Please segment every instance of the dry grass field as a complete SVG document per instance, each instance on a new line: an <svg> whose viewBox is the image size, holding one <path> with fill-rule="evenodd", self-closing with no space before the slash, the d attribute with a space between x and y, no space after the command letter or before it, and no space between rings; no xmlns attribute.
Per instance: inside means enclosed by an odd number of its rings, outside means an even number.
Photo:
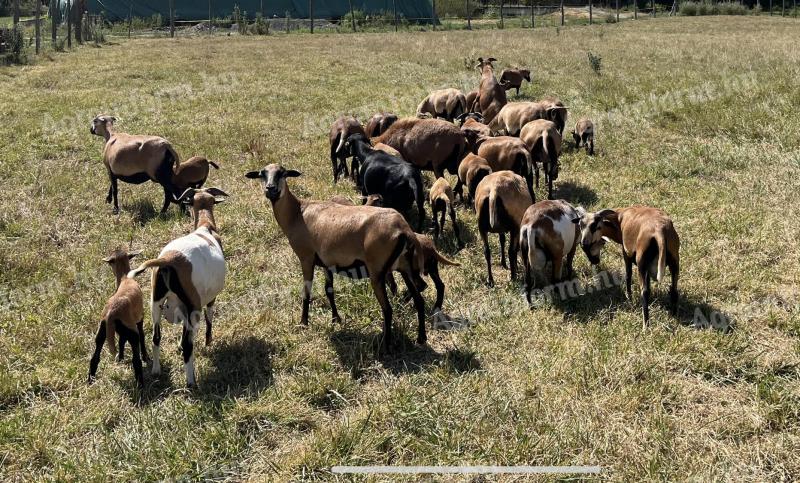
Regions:
<svg viewBox="0 0 800 483"><path fill-rule="evenodd" d="M332 464L601 465L600 480L791 480L800 478L800 245L796 209L800 161L800 23L792 19L710 17L649 20L563 29L137 40L54 55L33 66L0 69L0 439L0 479L82 481L188 479L277 480L332 480ZM521 289L500 267L496 236L493 241L496 288L489 289L474 215L466 207L457 210L468 245L458 252L449 227L439 249L463 265L443 269L446 313L469 322L459 329L429 331L429 347L415 347L413 308L395 297L396 353L379 357L380 311L367 283L336 279L342 325L332 325L320 272L315 281L310 328L298 328L302 283L299 265L258 186L242 175L273 161L305 173L290 184L298 196L321 199L339 194L356 198L351 182L332 185L326 131L339 113L366 115L385 109L409 116L428 91L448 85L470 90L479 81L471 61L481 55L499 58L498 66L529 65L535 74L517 100L558 95L570 109L570 123L587 114L598 122L597 155L589 157L566 140L556 195L591 209L640 203L660 207L670 213L682 238L679 318L667 312L666 284L657 285L650 329L642 331L638 296L629 302L620 286L527 308ZM216 209L230 270L218 304L213 345L197 344L198 388L186 390L176 326L163 325L162 376L153 379L146 367L144 392L137 392L131 369L104 352L96 384L86 386L87 368L100 310L115 286L111 270L100 260L117 245L133 246L152 259L169 240L190 231L191 221L174 209L159 217L161 190L156 184L120 185L120 216L104 203L108 183L100 158L102 139L89 135L89 122L98 112L116 115L121 131L167 136L184 159L200 153L222 164L207 183L232 195ZM619 245L607 245L601 268L618 273L624 271ZM576 276L587 283L593 275L584 254L576 255ZM726 330L694 327L704 319L731 323ZM602 57L599 76L590 68L587 51ZM152 328L147 307L144 319L149 346ZM148 298L150 277L139 277Z"/></svg>

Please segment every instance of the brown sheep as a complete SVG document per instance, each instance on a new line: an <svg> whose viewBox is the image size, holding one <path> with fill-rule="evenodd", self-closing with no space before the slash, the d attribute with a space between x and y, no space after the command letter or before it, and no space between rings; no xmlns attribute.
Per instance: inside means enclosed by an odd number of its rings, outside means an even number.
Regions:
<svg viewBox="0 0 800 483"><path fill-rule="evenodd" d="M529 69L504 69L501 74L500 81L506 90L510 90L512 88L516 88L516 95L519 95L519 91L523 80L531 82L530 71Z"/></svg>
<svg viewBox="0 0 800 483"><path fill-rule="evenodd" d="M494 118L507 103L506 92L504 88L497 80L495 76L492 63L496 61L493 57L484 61L482 58L478 58L479 64L476 66L481 73L481 77L479 87L479 100L480 112L484 117L486 123L490 123Z"/></svg>
<svg viewBox="0 0 800 483"><path fill-rule="evenodd" d="M365 129L367 137L372 138L378 136L387 130L392 124L398 120L398 116L392 113L385 112L381 112L373 115L367 123Z"/></svg>
<svg viewBox="0 0 800 483"><path fill-rule="evenodd" d="M452 223L455 236L459 247L464 246L459 234L454 205L454 198L453 191L448 181L444 178L438 178L432 186L429 192L429 200L432 208L432 212L434 227L434 237L438 240L439 233L444 230L445 220L445 216L448 212ZM439 219L439 212L441 214Z"/></svg>
<svg viewBox="0 0 800 483"><path fill-rule="evenodd" d="M537 102L519 102L509 103L504 106L492 122L487 124L493 134L502 133L511 136L518 136L524 125L534 120L541 119L549 120L554 122L558 125L561 122L566 122L566 108L547 101L541 101Z"/></svg>
<svg viewBox="0 0 800 483"><path fill-rule="evenodd" d="M349 154L347 149L344 149L345 142L350 135L358 133L367 136L361 124L356 118L349 116L343 116L336 120L332 125L329 136L330 146L330 157L332 165L334 183L338 182L339 174L349 175L346 160ZM356 179L358 168L357 161L353 160L351 170L354 181Z"/></svg>
<svg viewBox="0 0 800 483"><path fill-rule="evenodd" d="M115 334L119 333L119 350L117 354L117 360L121 362L124 358L124 346L126 342L131 345L133 356L132 362L136 380L139 386L143 387L143 373L142 360L147 361L148 357L144 341L143 320L143 298L139 283L126 277L130 269L130 260L141 252L128 253L123 249L116 249L104 261L111 266L116 278L116 291L108 301L102 313L101 319L95 339L95 349L90 362L88 384L94 381L104 342L112 353L116 352L115 341Z"/></svg>
<svg viewBox="0 0 800 483"><path fill-rule="evenodd" d="M432 170L436 177L443 177L445 170L452 174L457 173L459 163L466 151L466 141L463 134L453 123L438 119L403 118L397 121L383 134L371 140L375 143L383 143L397 150L405 160L424 170Z"/></svg>
<svg viewBox="0 0 800 483"><path fill-rule="evenodd" d="M553 194L553 181L558 178L559 172L559 163L558 159L560 155L562 142L561 136L556 127L555 123L550 121L539 119L526 124L523 128L520 134L520 138L529 150L534 166L541 161L542 164L548 191L548 198L552 198Z"/></svg>
<svg viewBox="0 0 800 483"><path fill-rule="evenodd" d="M173 176L173 183L177 189L176 196L185 192L186 189L193 188L197 189L202 188L206 181L211 167L215 169L219 169L218 165L204 157L198 156L194 156L185 161L180 163ZM180 203L181 211L185 213L185 205Z"/></svg>
<svg viewBox="0 0 800 483"><path fill-rule="evenodd" d="M432 91L419 105L417 109L417 116L424 114L429 114L435 118L442 118L451 122L456 118L467 111L467 104L465 96L460 90L451 88Z"/></svg>
<svg viewBox="0 0 800 483"><path fill-rule="evenodd" d="M678 299L679 257L680 241L671 219L664 211L654 208L642 206L633 206L626 208L614 210L605 209L595 213L590 213L580 210L573 222L579 225L581 232L581 247L592 265L599 265L601 251L607 239L622 245L622 252L626 270L626 289L629 299L631 295L632 267L636 263L641 290L644 329L649 321L649 306L651 277L661 282L668 266L671 273L670 301L673 314L678 312Z"/></svg>
<svg viewBox="0 0 800 483"><path fill-rule="evenodd" d="M516 277L517 257L521 220L526 210L533 202L523 178L509 171L499 171L486 176L477 186L474 205L478 218L478 227L483 243L488 274L487 281L488 286L495 286L491 268L491 254L488 239L488 233L498 233L500 238L501 266L506 269L505 252L505 235L509 233L510 241L508 254L512 280Z"/></svg>
<svg viewBox="0 0 800 483"><path fill-rule="evenodd" d="M330 304L334 321L341 321L335 303L333 281L334 272L352 278L368 278L384 315L382 348L388 353L392 336L392 308L386 292L386 276L395 270L399 270L413 299L418 319L417 343L425 344L427 340L424 301L415 284L413 266L424 267L424 256L418 238L401 214L392 209L367 206L348 206L329 201L310 201L297 199L288 187L287 178L301 176L299 172L286 169L276 164L271 164L258 171L248 172L245 177L262 181L265 197L271 201L275 218L300 262L304 281L301 323L307 325L315 267L323 267L326 276L325 291ZM404 267L398 266L402 258L406 259Z"/></svg>
<svg viewBox="0 0 800 483"><path fill-rule="evenodd" d="M90 133L104 138L103 161L108 173L110 184L106 202L113 203L113 214L119 213L118 196L118 180L133 184L139 184L149 181L158 182L164 189L164 202L160 213L165 213L173 199L178 193L172 181L173 175L179 164L179 157L170 143L165 138L154 136L132 135L115 131L114 127L115 117L111 116L99 115L92 120Z"/></svg>
<svg viewBox="0 0 800 483"><path fill-rule="evenodd" d="M466 186L468 196L467 200L470 204L473 202L475 190L477 186L483 178L492 172L492 168L485 159L473 153L469 153L464 159L459 166L458 175L458 181L453 191L461 198L461 202L464 203L463 187Z"/></svg>
<svg viewBox="0 0 800 483"><path fill-rule="evenodd" d="M575 129L571 133L576 144L576 148L580 148L582 143L585 147L587 152L590 156L594 154L594 126L592 121L586 118L581 118L576 124Z"/></svg>

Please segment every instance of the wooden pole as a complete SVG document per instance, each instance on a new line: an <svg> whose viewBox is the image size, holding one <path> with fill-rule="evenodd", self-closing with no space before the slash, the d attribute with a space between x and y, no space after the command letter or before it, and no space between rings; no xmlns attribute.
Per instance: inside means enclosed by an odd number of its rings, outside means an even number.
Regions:
<svg viewBox="0 0 800 483"><path fill-rule="evenodd" d="M50 3L49 13L51 22L51 35L52 47L54 48L57 41L57 30L58 26L56 22L56 18L57 0L51 0Z"/></svg>
<svg viewBox="0 0 800 483"><path fill-rule="evenodd" d="M655 4L655 0L651 0L652 16L654 19L656 16L656 11Z"/></svg>
<svg viewBox="0 0 800 483"><path fill-rule="evenodd" d="M634 14L634 18L635 20L638 19L638 8L637 1L639 0L633 0Z"/></svg>
<svg viewBox="0 0 800 483"><path fill-rule="evenodd" d="M782 17L785 17L786 4L786 0L783 0L782 5Z"/></svg>
<svg viewBox="0 0 800 483"><path fill-rule="evenodd" d="M356 22L354 17L354 13L353 9L352 0L349 0L349 5L350 13L351 17L352 29L355 34L356 30Z"/></svg>
<svg viewBox="0 0 800 483"><path fill-rule="evenodd" d="M309 0L309 6L310 26L310 33L313 34L314 32L314 23L313 4L313 0Z"/></svg>
<svg viewBox="0 0 800 483"><path fill-rule="evenodd" d="M469 0L465 0L466 9L467 21L467 29L471 31L471 10Z"/></svg>
<svg viewBox="0 0 800 483"><path fill-rule="evenodd" d="M16 31L16 29L20 19L19 4L19 0L14 0L13 7L13 26Z"/></svg>
<svg viewBox="0 0 800 483"><path fill-rule="evenodd" d="M432 17L433 15L432 22L432 30L436 31L436 0L432 0Z"/></svg>
<svg viewBox="0 0 800 483"><path fill-rule="evenodd" d="M394 18L394 22L395 32L399 31L398 30L398 23L397 4L397 0L393 0Z"/></svg>
<svg viewBox="0 0 800 483"><path fill-rule="evenodd" d="M593 4L592 0L589 0L589 24L592 25L593 23Z"/></svg>
<svg viewBox="0 0 800 483"><path fill-rule="evenodd" d="M35 21L35 38L36 36L35 43L36 41L35 48L37 56L40 52L41 46L41 30L40 26L41 16L41 0L36 0Z"/></svg>
<svg viewBox="0 0 800 483"><path fill-rule="evenodd" d="M561 26L564 26L565 24L565 17L564 6L564 2L565 1L561 0L560 4L561 20Z"/></svg>
<svg viewBox="0 0 800 483"><path fill-rule="evenodd" d="M71 39L72 29L71 6L71 0L67 0L66 10L67 30L67 47L70 48L72 44Z"/></svg>
<svg viewBox="0 0 800 483"><path fill-rule="evenodd" d="M128 34L128 39L132 38L131 37L132 23L132 12L133 4L131 3L129 7L129 11Z"/></svg>
<svg viewBox="0 0 800 483"><path fill-rule="evenodd" d="M535 28L535 7L533 3L533 0L531 0L531 23L532 23L531 27L532 29Z"/></svg>
<svg viewBox="0 0 800 483"><path fill-rule="evenodd" d="M620 9L619 6L619 0L616 0L616 20L618 24L619 22Z"/></svg>
<svg viewBox="0 0 800 483"><path fill-rule="evenodd" d="M174 12L174 0L170 0L169 3L170 26L170 37L174 39L175 33Z"/></svg>
<svg viewBox="0 0 800 483"><path fill-rule="evenodd" d="M209 34L213 33L212 32L212 5L211 0L208 0L208 24ZM263 12L263 7L262 10Z"/></svg>
<svg viewBox="0 0 800 483"><path fill-rule="evenodd" d="M500 0L500 29L503 29L504 27L504 0Z"/></svg>
<svg viewBox="0 0 800 483"><path fill-rule="evenodd" d="M769 0L769 8L770 12L769 15L772 16L773 14L773 9L772 0Z"/></svg>

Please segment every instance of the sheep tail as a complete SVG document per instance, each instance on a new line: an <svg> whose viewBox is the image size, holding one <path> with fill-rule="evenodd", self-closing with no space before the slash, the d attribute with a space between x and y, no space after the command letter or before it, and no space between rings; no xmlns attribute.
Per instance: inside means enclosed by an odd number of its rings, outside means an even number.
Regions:
<svg viewBox="0 0 800 483"><path fill-rule="evenodd" d="M492 229L496 229L497 225L496 200L496 193L493 189L489 195L489 224Z"/></svg>
<svg viewBox="0 0 800 483"><path fill-rule="evenodd" d="M336 154L340 153L343 148L346 141L344 134L345 133L339 133L339 142L335 152Z"/></svg>
<svg viewBox="0 0 800 483"><path fill-rule="evenodd" d="M177 171L178 167L179 167L180 161L178 154L172 146L168 144L166 147L167 151L167 155L171 158L173 165L173 171Z"/></svg>
<svg viewBox="0 0 800 483"><path fill-rule="evenodd" d="M155 259L151 259L144 262L137 268L129 272L127 276L128 278L133 279L148 269L153 267L159 268L169 266L171 265L171 262L167 260L160 258Z"/></svg>
<svg viewBox="0 0 800 483"><path fill-rule="evenodd" d="M666 256L667 249L663 234L661 231L657 231L654 235L655 240L658 248L658 264L657 275L656 277L658 282L661 282L665 274Z"/></svg>
<svg viewBox="0 0 800 483"><path fill-rule="evenodd" d="M548 168L548 172L554 168L551 167L556 165L558 161L556 150L556 145L555 141L546 130L543 135L544 138L543 143L544 150L548 157L551 166Z"/></svg>
<svg viewBox="0 0 800 483"><path fill-rule="evenodd" d="M434 249L436 259L438 262L444 265L451 266L461 266L461 264L448 259L442 255L442 254L435 250Z"/></svg>
<svg viewBox="0 0 800 483"><path fill-rule="evenodd" d="M523 251L525 256L528 258L529 264L533 264L533 260L535 260L535 241L536 237L535 232L532 227L527 225L522 227L520 237Z"/></svg>
<svg viewBox="0 0 800 483"><path fill-rule="evenodd" d="M219 165L215 163L214 162L209 160L208 162L210 166L214 167L213 168L218 170L219 169Z"/></svg>

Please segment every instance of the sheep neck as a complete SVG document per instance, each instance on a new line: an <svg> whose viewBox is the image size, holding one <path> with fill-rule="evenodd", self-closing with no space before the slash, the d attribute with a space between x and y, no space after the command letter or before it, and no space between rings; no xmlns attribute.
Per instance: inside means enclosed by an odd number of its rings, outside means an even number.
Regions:
<svg viewBox="0 0 800 483"><path fill-rule="evenodd" d="M117 262L114 266L114 273L116 281L116 288L119 288L121 281L127 277L127 275L130 271L130 265L125 259L125 262Z"/></svg>
<svg viewBox="0 0 800 483"><path fill-rule="evenodd" d="M602 236L606 237L619 244L622 244L622 236L620 222L618 213L613 215L609 215L606 220L611 223L611 226L607 225L603 225L601 232Z"/></svg>
<svg viewBox="0 0 800 483"><path fill-rule="evenodd" d="M216 233L217 231L215 220L213 214L213 210L208 208L194 209L194 213L195 225L195 230L202 227L206 227L211 233Z"/></svg>
<svg viewBox="0 0 800 483"><path fill-rule="evenodd" d="M355 141L353 146L355 151L356 156L361 161L365 160L368 154L373 151L366 142L360 141Z"/></svg>
<svg viewBox="0 0 800 483"><path fill-rule="evenodd" d="M274 215L278 223L287 235L290 231L291 225L295 220L301 216L301 204L300 202L287 187L285 194L276 201L272 201Z"/></svg>

